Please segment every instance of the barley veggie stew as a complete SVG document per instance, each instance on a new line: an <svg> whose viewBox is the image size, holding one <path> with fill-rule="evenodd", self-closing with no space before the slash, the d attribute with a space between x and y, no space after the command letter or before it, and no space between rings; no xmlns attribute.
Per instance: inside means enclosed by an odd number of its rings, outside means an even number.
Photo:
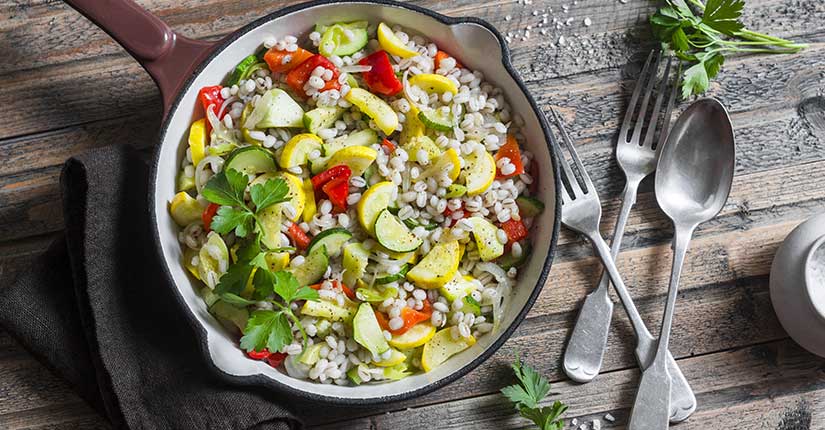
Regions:
<svg viewBox="0 0 825 430"><path fill-rule="evenodd" d="M477 338L497 329L520 266L530 253L530 224L545 206L531 195L533 155L520 149L522 119L511 111L500 90L425 39L384 24L358 21L317 25L304 42L293 36L265 38L261 51L248 56L229 73L224 84L202 88L198 95L205 116L192 123L170 212L181 228L179 237L187 270L203 284L202 295L212 314L237 336L249 359L262 360L294 377L342 385L401 379L416 372L427 372L474 344Z"/></svg>

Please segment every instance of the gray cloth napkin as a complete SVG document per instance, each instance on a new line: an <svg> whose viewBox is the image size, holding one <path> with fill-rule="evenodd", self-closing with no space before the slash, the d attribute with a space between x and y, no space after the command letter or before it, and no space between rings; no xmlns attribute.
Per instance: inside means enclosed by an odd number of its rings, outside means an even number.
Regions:
<svg viewBox="0 0 825 430"><path fill-rule="evenodd" d="M153 242L147 207L149 168L134 149L111 145L69 160L63 170L61 180L66 231L28 270L20 271L17 279L0 279L0 324L27 349L72 385L81 396L119 428L150 429L298 429L304 427L285 407L286 399L273 391L229 384L206 360L165 276Z"/></svg>

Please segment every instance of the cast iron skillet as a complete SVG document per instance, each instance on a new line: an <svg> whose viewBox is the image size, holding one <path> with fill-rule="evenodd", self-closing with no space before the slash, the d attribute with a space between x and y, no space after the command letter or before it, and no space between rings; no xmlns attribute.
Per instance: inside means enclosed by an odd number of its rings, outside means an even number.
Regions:
<svg viewBox="0 0 825 430"><path fill-rule="evenodd" d="M342 404L363 405L407 399L432 391L461 377L491 356L514 331L535 301L547 278L559 231L561 206L555 191L561 186L552 136L543 114L510 64L508 49L498 31L485 21L475 18L450 18L420 7L384 0L337 1L319 0L284 8L259 19L216 42L197 41L176 34L170 27L129 0L64 0L101 27L137 59L157 83L163 99L164 118L152 168L152 182L149 206L160 262L176 291L176 296L199 338L203 352L222 375L235 383L266 386L304 398ZM498 331L480 338L477 344L428 373L411 376L400 381L351 387L322 384L296 379L259 361L247 359L236 342L206 310L205 304L195 290L195 282L182 267L180 246L177 240L178 228L169 215L167 206L174 193L175 178L185 151L185 140L190 122L204 115L197 106L196 95L199 88L220 83L239 61L259 47L265 35L306 35L316 22L352 21L359 19L397 23L432 40L466 66L483 72L486 80L501 88L515 112L523 117L527 149L531 151L540 167L537 195L547 205L544 213L535 220L531 235L534 245L529 262L520 269L520 280L509 300L507 312Z"/></svg>

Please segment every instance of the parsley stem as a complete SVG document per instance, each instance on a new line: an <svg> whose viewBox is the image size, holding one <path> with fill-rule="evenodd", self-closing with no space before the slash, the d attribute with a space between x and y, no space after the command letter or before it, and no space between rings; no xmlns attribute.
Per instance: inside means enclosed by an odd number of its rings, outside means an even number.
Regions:
<svg viewBox="0 0 825 430"><path fill-rule="evenodd" d="M294 314L288 304L285 305L273 300L271 303L279 308L281 313L285 314L288 318L292 320L299 330L302 335L303 341L303 345L306 346L308 339L307 335L303 327L300 322Z"/></svg>
<svg viewBox="0 0 825 430"><path fill-rule="evenodd" d="M743 29L734 33L735 36L754 42L763 42L768 45L775 44L795 49L796 51L807 48L808 44L799 44L789 40L766 34L757 32L747 29ZM705 5L699 0L686 0L691 4L704 13L705 9Z"/></svg>

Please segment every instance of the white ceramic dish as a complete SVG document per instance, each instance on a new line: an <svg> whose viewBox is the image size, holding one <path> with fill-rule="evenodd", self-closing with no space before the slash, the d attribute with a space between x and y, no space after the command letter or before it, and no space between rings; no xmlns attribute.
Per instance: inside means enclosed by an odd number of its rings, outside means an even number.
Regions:
<svg viewBox="0 0 825 430"><path fill-rule="evenodd" d="M825 285L821 279L814 279L814 264L825 264L825 262L814 262L815 253L825 246L825 213L811 218L792 231L779 248L773 261L770 278L770 294L774 309L783 327L796 342L809 351L825 358Z"/></svg>
<svg viewBox="0 0 825 430"><path fill-rule="evenodd" d="M559 230L560 203L556 199L556 190L560 185L551 135L543 115L510 65L508 50L500 34L489 24L481 20L450 18L422 8L387 1L311 2L277 11L250 24L212 46L178 36L156 18L148 16L128 0L119 0L115 11L100 12L94 0L68 0L72 5L101 25L142 62L161 88L166 106L166 114L155 159L150 207L156 230L159 253L185 311L189 314L207 355L216 368L236 382L265 385L313 399L348 404L365 404L405 399L431 391L460 377L489 357L512 333L531 307L546 280ZM208 312L204 302L196 292L194 282L181 263L181 248L177 238L178 228L167 210L167 203L175 193L175 177L186 147L185 140L190 123L196 119L196 98L199 87L220 83L240 60L258 49L265 36L306 35L317 22L350 21L355 20L382 21L399 24L432 40L468 67L483 72L486 80L502 88L514 111L525 118L524 132L528 147L541 167L538 194L547 208L533 226L534 250L528 263L521 270L518 284L508 302L508 310L498 331L481 338L477 344L428 373L417 374L399 381L353 387L330 385L292 378L260 361L247 359L237 343ZM131 14L133 20L150 20L148 32L160 29L165 35L156 37L154 42L137 43L127 40L135 34L111 29L116 13ZM187 61L181 61L187 54L192 68L190 73L181 73ZM182 74L186 77L177 83L170 73ZM151 43L172 44L152 50ZM170 66L173 57L178 71Z"/></svg>

